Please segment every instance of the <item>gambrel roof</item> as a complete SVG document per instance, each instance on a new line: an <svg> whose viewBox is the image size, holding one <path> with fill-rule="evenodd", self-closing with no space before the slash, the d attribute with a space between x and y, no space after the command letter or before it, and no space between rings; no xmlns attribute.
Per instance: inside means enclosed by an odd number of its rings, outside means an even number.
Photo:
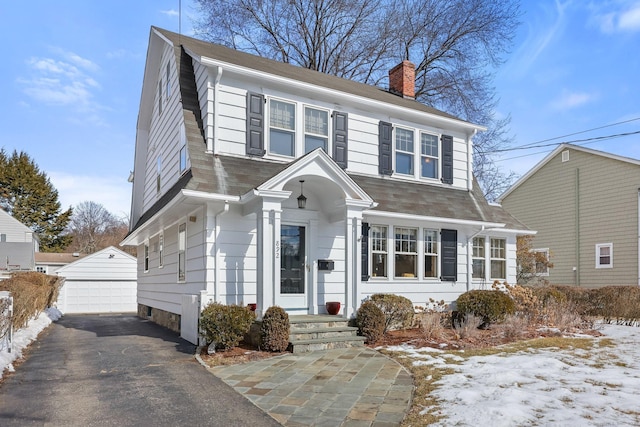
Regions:
<svg viewBox="0 0 640 427"><path fill-rule="evenodd" d="M243 196L302 159L289 163L270 161L259 158L244 158L206 153L206 146L193 65L193 58L201 61L212 60L249 70L254 70L352 95L357 97L416 111L470 131L484 128L461 120L454 116L412 100L406 99L375 87L252 55L157 28L152 26L151 37L158 37L173 45L178 71L180 89L191 169L149 209L140 218L132 229L132 233L157 213L184 190L191 190L228 196L238 201ZM510 230L526 230L528 229L500 207L488 204L475 180L472 191L395 179L391 177L365 176L349 173L350 178L378 203L373 210L402 214L504 225Z"/></svg>

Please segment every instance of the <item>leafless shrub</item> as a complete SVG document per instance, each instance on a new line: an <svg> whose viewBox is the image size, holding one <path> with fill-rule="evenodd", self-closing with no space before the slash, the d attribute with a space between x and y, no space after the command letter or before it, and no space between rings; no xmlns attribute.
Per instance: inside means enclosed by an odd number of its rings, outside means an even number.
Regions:
<svg viewBox="0 0 640 427"><path fill-rule="evenodd" d="M498 325L495 325L494 329L500 330L505 338L510 341L517 340L523 337L529 325L529 317L520 315L510 315L505 318L504 322Z"/></svg>
<svg viewBox="0 0 640 427"><path fill-rule="evenodd" d="M440 312L432 312L425 312L416 314L417 319L418 317L419 326L425 339L428 340L436 340L440 338L444 330L444 320L447 314Z"/></svg>
<svg viewBox="0 0 640 427"><path fill-rule="evenodd" d="M57 276L51 276L35 272L28 272L24 273L16 273L10 278L0 282L0 290L5 290L11 292L13 299L13 328L18 329L25 327L31 319L35 318L43 311L47 308L52 306L57 300L59 291L64 279Z"/></svg>
<svg viewBox="0 0 640 427"><path fill-rule="evenodd" d="M456 335L459 339L466 339L476 337L479 333L479 326L483 323L483 319L479 317L472 314L467 314L462 320L458 322L454 322L454 328Z"/></svg>
<svg viewBox="0 0 640 427"><path fill-rule="evenodd" d="M568 331L584 327L585 325L585 318L579 314L575 303L568 301L562 303L551 299L544 308L542 314L542 319L547 326L555 327L562 331Z"/></svg>

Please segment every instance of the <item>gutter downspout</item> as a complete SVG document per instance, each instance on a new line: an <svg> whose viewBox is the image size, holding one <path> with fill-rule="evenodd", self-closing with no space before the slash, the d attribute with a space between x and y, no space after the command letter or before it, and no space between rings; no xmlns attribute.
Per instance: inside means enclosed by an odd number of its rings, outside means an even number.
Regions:
<svg viewBox="0 0 640 427"><path fill-rule="evenodd" d="M219 282L220 266L220 249L218 241L221 229L220 223L220 219L222 215L226 214L229 210L229 202L225 201L224 207L214 215L215 221L215 226L214 230L215 234L214 241L214 301L217 302L218 300L219 291L218 291L220 280Z"/></svg>
<svg viewBox="0 0 640 427"><path fill-rule="evenodd" d="M467 257L467 291L471 290L471 284L473 279L472 276L472 260L473 240L476 236L485 231L485 226L483 225L480 230L473 234L468 238Z"/></svg>
<svg viewBox="0 0 640 427"><path fill-rule="evenodd" d="M473 139L477 133L478 129L474 129L472 133L468 139L467 150L467 188L470 192L473 188L473 160L472 162Z"/></svg>

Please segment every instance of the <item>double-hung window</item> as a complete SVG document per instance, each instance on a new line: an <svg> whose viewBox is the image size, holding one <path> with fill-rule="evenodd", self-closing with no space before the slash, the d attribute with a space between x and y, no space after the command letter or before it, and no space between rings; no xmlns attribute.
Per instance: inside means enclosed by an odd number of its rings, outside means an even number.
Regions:
<svg viewBox="0 0 640 427"><path fill-rule="evenodd" d="M324 151L328 153L328 133L329 129L328 118L329 116L327 110L321 110L309 107L305 107L305 145L304 150L305 154L310 152L319 147L324 149Z"/></svg>
<svg viewBox="0 0 640 427"><path fill-rule="evenodd" d="M417 239L418 229L414 228L399 227L395 227L395 277L417 277L417 262L418 254Z"/></svg>
<svg viewBox="0 0 640 427"><path fill-rule="evenodd" d="M535 271L536 275L543 276L549 276L549 249L534 249L534 253Z"/></svg>
<svg viewBox="0 0 640 427"><path fill-rule="evenodd" d="M178 281L183 282L185 281L186 273L185 275L186 269L186 223L179 224L178 239Z"/></svg>
<svg viewBox="0 0 640 427"><path fill-rule="evenodd" d="M164 263L164 235L160 233L159 238L158 248L159 254L158 256L159 260L159 267L162 268Z"/></svg>
<svg viewBox="0 0 640 427"><path fill-rule="evenodd" d="M274 154L287 156L291 157L295 157L295 104L274 99L270 99L269 103L270 107L269 112L269 151Z"/></svg>
<svg viewBox="0 0 640 427"><path fill-rule="evenodd" d="M491 259L491 279L506 279L506 239L491 238L491 253L490 251Z"/></svg>
<svg viewBox="0 0 640 427"><path fill-rule="evenodd" d="M148 272L149 270L149 245L145 243L144 248L144 272Z"/></svg>
<svg viewBox="0 0 640 427"><path fill-rule="evenodd" d="M423 133L421 133L421 177L426 178L437 178L439 173L438 168L439 149L438 142L438 137L434 135Z"/></svg>
<svg viewBox="0 0 640 427"><path fill-rule="evenodd" d="M472 245L472 278L481 279L485 279L485 237L474 237Z"/></svg>
<svg viewBox="0 0 640 427"><path fill-rule="evenodd" d="M438 230L424 229L424 278L433 278L438 277L437 273L438 257Z"/></svg>
<svg viewBox="0 0 640 427"><path fill-rule="evenodd" d="M387 227L385 226L375 225L371 227L370 234L372 254L372 277L388 277L387 272L387 261L388 257L387 240Z"/></svg>
<svg viewBox="0 0 640 427"><path fill-rule="evenodd" d="M605 244L596 244L596 268L613 268L613 243L607 243Z"/></svg>
<svg viewBox="0 0 640 427"><path fill-rule="evenodd" d="M414 131L398 127L395 131L395 146L396 150L395 161L395 173L414 176Z"/></svg>

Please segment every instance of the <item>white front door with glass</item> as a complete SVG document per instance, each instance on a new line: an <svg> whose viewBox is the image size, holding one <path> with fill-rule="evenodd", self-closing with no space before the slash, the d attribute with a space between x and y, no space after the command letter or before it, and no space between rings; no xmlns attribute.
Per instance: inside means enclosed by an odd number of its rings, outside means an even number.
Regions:
<svg viewBox="0 0 640 427"><path fill-rule="evenodd" d="M306 227L295 225L287 225L283 224L281 227L280 252L280 283L276 290L276 304L288 311L302 311L308 309L307 288L307 268Z"/></svg>

